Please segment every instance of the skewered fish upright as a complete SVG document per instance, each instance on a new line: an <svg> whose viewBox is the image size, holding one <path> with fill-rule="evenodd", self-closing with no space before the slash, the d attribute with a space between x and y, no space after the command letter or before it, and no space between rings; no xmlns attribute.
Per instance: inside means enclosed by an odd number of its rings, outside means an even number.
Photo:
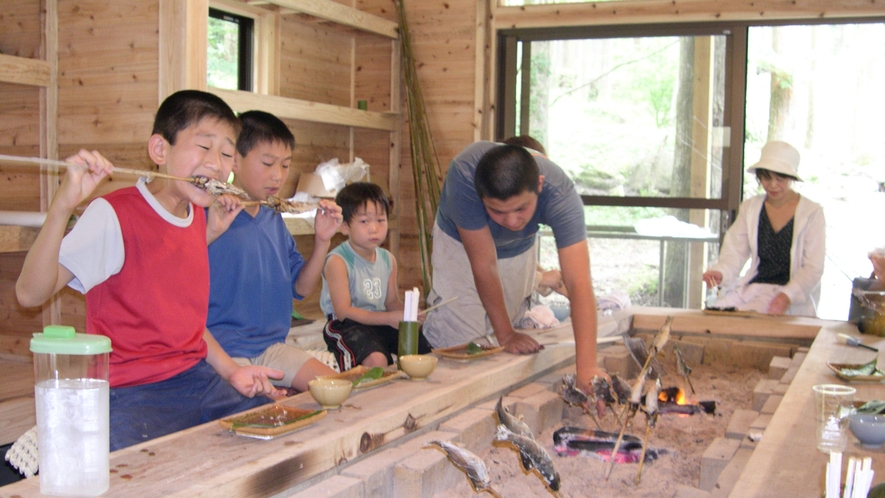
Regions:
<svg viewBox="0 0 885 498"><path fill-rule="evenodd" d="M435 446L443 450L454 465L464 471L475 491L479 492L486 491L496 497L501 496L491 488L491 481L489 471L485 462L475 454L457 444L437 440L433 440L423 445L425 448Z"/></svg>
<svg viewBox="0 0 885 498"><path fill-rule="evenodd" d="M597 414L601 419L605 414L605 408L609 407L619 420L619 417L614 407L616 401L612 393L610 384L606 378L601 376L594 376L591 382L594 397L596 402Z"/></svg>
<svg viewBox="0 0 885 498"><path fill-rule="evenodd" d="M623 339L625 345L633 358L637 363L640 368L648 364L647 374L649 378L654 379L659 378L665 375L664 368L656 358L649 360L649 349L644 340L640 337L634 337L624 334Z"/></svg>
<svg viewBox="0 0 885 498"><path fill-rule="evenodd" d="M644 411L646 415L646 431L642 449L642 453L639 462L639 466L635 482L637 486L641 478L644 463L648 444L648 440L651 429L655 427L659 412L659 395L662 389L661 380L657 379L654 385L645 396L645 406Z"/></svg>
<svg viewBox="0 0 885 498"><path fill-rule="evenodd" d="M691 382L690 375L692 371L692 368L688 366L683 357L678 345L674 345L674 349L676 358L677 370L678 374L687 382L690 388L692 394L695 394L695 390Z"/></svg>
<svg viewBox="0 0 885 498"><path fill-rule="evenodd" d="M501 397L496 405L495 409L499 423L505 426L512 432L529 438L534 439L534 436L531 430L522 420L511 414L507 408L503 406L503 397Z"/></svg>
<svg viewBox="0 0 885 498"><path fill-rule="evenodd" d="M560 478L554 467L552 459L543 447L538 444L534 439L513 433L502 424L498 426L495 441L512 443L518 451L523 469L528 472L535 468L547 487L554 492L558 492L560 485Z"/></svg>
<svg viewBox="0 0 885 498"><path fill-rule="evenodd" d="M580 406L585 414L590 415L600 430L601 426L596 417L589 408L589 397L575 386L576 378L575 374L568 374L563 376L562 383L559 394L564 401L570 405L575 406Z"/></svg>

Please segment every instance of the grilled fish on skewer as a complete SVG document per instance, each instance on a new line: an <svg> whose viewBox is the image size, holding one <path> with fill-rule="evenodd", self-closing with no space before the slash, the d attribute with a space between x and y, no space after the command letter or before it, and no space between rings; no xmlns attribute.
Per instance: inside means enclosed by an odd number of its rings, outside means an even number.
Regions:
<svg viewBox="0 0 885 498"><path fill-rule="evenodd" d="M475 454L456 444L438 440L434 440L424 444L424 448L435 446L443 450L454 465L464 471L475 491L479 492L486 491L497 497L501 496L491 488L491 481L489 471L485 462Z"/></svg>
<svg viewBox="0 0 885 498"><path fill-rule="evenodd" d="M551 457L547 453L534 439L516 434L507 429L503 424L498 426L495 441L512 443L518 450L523 469L527 471L536 469L548 488L552 491L558 492L560 485L560 478L554 467Z"/></svg>
<svg viewBox="0 0 885 498"><path fill-rule="evenodd" d="M215 195L230 194L248 199L250 197L246 192L231 184L222 182L221 181L203 176L195 176L185 180L192 183L199 188L204 190L211 195Z"/></svg>
<svg viewBox="0 0 885 498"><path fill-rule="evenodd" d="M499 423L508 428L511 432L534 439L532 431L522 420L511 414L507 408L503 407L503 397L501 397L496 405L495 409Z"/></svg>
<svg viewBox="0 0 885 498"><path fill-rule="evenodd" d="M588 396L575 386L576 378L575 374L568 374L562 377L562 385L559 393L563 400L570 405L575 406L580 406L583 410L585 414L590 415L597 427L601 429L601 425L596 417L591 411L589 407L589 400Z"/></svg>
<svg viewBox="0 0 885 498"><path fill-rule="evenodd" d="M662 389L661 380L657 379L654 385L646 395L644 411L646 415L646 432L639 463L635 484L638 485L641 478L648 442L649 435L652 428L655 427L659 411L658 397Z"/></svg>
<svg viewBox="0 0 885 498"><path fill-rule="evenodd" d="M631 389L629 385L621 378L615 374L611 375L612 383L612 388L617 398L618 403L622 405L628 402L631 396Z"/></svg>
<svg viewBox="0 0 885 498"><path fill-rule="evenodd" d="M624 333L623 338L625 345L633 358L641 369L648 362L649 368L647 374L649 378L654 379L659 378L665 375L663 367L656 358L652 358L649 363L649 349L642 338L638 337L632 337Z"/></svg>
<svg viewBox="0 0 885 498"><path fill-rule="evenodd" d="M630 398L627 406L625 409L626 413L621 422L621 428L612 453L614 455L618 453L627 425L635 416L637 411L641 405L642 401L642 392L644 388L645 375L639 375L634 385L631 390ZM614 458L610 462L603 479L608 480L614 464Z"/></svg>
<svg viewBox="0 0 885 498"><path fill-rule="evenodd" d="M690 379L690 375L693 369L687 365L678 346L679 345L674 345L674 349L676 358L677 371L679 375L685 379L689 386L692 394L696 394L692 384Z"/></svg>
<svg viewBox="0 0 885 498"><path fill-rule="evenodd" d="M651 348L649 352L651 356L657 355L664 347L668 341L670 336L671 326L673 318L672 316L667 316L663 325L653 339Z"/></svg>
<svg viewBox="0 0 885 498"><path fill-rule="evenodd" d="M241 203L245 206L256 205L265 205L279 213L299 214L311 211L319 208L319 204L312 202L306 202L281 199L273 196L269 196L264 201L248 201Z"/></svg>
<svg viewBox="0 0 885 498"><path fill-rule="evenodd" d="M600 418L604 417L606 406L612 408L612 412L616 413L613 406L616 400L612 394L610 385L607 379L601 376L594 376L591 382L593 392L596 402L597 414Z"/></svg>

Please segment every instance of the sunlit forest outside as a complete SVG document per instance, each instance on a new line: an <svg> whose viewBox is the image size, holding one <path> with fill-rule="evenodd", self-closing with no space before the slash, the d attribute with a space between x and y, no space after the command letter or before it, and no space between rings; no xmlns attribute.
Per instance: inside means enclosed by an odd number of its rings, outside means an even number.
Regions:
<svg viewBox="0 0 885 498"><path fill-rule="evenodd" d="M730 146L744 146L745 168L758 160L761 147L767 140L785 140L801 152L799 193L823 204L827 221L827 256L819 317L846 319L852 278L870 274L867 252L885 244L885 231L879 218L885 211L885 194L881 190L885 174L885 146L879 121L885 110L885 28L882 24L761 27L750 28L747 72L745 143ZM548 155L573 177L582 193L595 195L718 198L725 130L721 129L723 37L712 37L712 117L706 138L710 164L705 187L687 186L688 180L676 178L692 150L699 149L680 115L680 69L692 45L707 43L704 37L634 38L532 42L532 67L530 133L546 146ZM660 244L650 240L591 239L592 270L597 293L627 292L636 304L659 304ZM682 230L686 221L717 236L719 212L701 213L649 208L587 207L587 225L634 227L651 218L658 228L665 225L663 215L674 215L679 219L668 229ZM759 192L754 176L746 175L743 196L749 197ZM544 245L541 263L555 267L555 250ZM708 244L708 258L715 258L719 244Z"/></svg>

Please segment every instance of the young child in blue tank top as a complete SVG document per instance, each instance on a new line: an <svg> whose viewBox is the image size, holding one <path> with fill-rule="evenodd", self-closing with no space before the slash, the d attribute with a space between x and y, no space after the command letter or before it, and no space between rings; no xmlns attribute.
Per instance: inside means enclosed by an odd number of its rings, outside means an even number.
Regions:
<svg viewBox="0 0 885 498"><path fill-rule="evenodd" d="M359 182L348 185L340 190L335 200L342 210L343 222L340 229L349 239L331 251L327 257L323 273L323 286L320 305L328 320L324 330L324 338L328 347L336 356L341 372L359 365L370 367L390 365L398 346L398 325L403 317L404 305L398 294L396 260L390 252L380 247L386 238L389 201L380 187L370 183ZM419 354L430 353L430 347L423 335L419 333ZM423 322L424 315L417 317Z"/></svg>

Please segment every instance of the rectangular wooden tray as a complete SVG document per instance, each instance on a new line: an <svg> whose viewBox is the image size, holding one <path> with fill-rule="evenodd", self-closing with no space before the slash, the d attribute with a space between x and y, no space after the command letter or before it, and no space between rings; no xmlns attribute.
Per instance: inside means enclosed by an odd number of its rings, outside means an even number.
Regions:
<svg viewBox="0 0 885 498"><path fill-rule="evenodd" d="M285 406L275 403L243 414L219 420L219 424L225 429L240 435L264 439L271 439L289 433L318 421L326 416L326 410L311 410Z"/></svg>
<svg viewBox="0 0 885 498"><path fill-rule="evenodd" d="M362 382L353 388L354 391L367 389L389 383L397 379L405 377L405 373L401 371L397 370L395 366L388 366L384 371L381 378ZM335 374L320 376L317 378L330 379L339 379L348 380L352 382L358 379L367 372L371 368L361 365L346 371Z"/></svg>
<svg viewBox="0 0 885 498"><path fill-rule="evenodd" d="M856 375L852 376L843 374L841 370L846 368L855 369L862 367L865 364L847 364L827 362L827 367L839 378L850 382L853 381L872 381L885 382L885 375Z"/></svg>
<svg viewBox="0 0 885 498"><path fill-rule="evenodd" d="M446 358L464 361L471 361L486 357L502 352L505 348L498 346L479 345L483 350L483 352L472 354L467 354L467 347L469 343L445 348L433 349L432 352Z"/></svg>

